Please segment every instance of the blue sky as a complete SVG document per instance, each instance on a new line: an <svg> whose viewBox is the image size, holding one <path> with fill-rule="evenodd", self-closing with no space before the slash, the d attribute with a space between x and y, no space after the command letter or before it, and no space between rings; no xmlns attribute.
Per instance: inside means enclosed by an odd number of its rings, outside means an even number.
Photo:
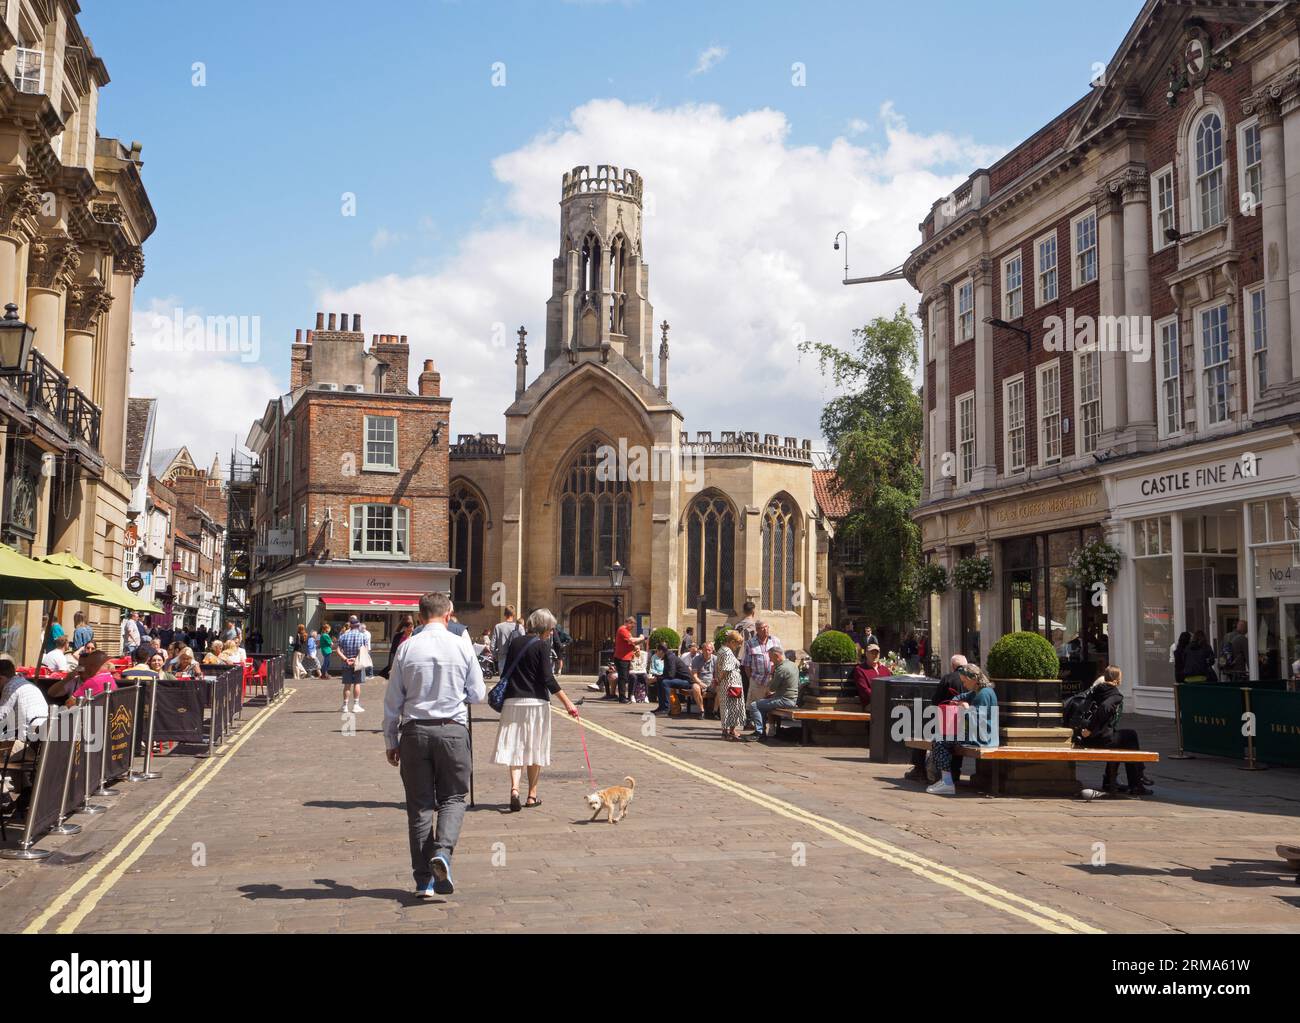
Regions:
<svg viewBox="0 0 1300 1023"><path fill-rule="evenodd" d="M894 266L915 241L914 227L943 190L898 192L898 178L919 174L918 188L966 175L975 160L1012 146L1084 93L1095 62L1109 59L1141 5L1135 0L1096 0L1087 6L1034 2L738 2L506 0L377 0L365 5L324 0L232 0L218 4L153 0L84 0L82 22L114 80L101 96L100 132L144 144L145 180L159 216L137 305L262 317L261 362L225 367L254 389L285 385L288 342L318 308L364 311L369 331L406 333L473 397L503 409L512 372L480 393L471 378L497 373L487 347L472 366L457 367L458 331L479 332L419 306L420 294L456 303L454 264L491 241L542 238L556 205L532 200L534 174L558 184L570 141L597 140L617 151L590 152L572 162L627 162L619 150L634 150L648 184L693 173L690 150L646 144L667 113L705 109L700 146L707 150L708 123L741 147L743 115L768 110L784 119L762 142L797 167L824 156L822 175L834 175L836 139L861 154L873 185L916 206L901 212L913 235L867 240L874 213L849 208L872 193L850 177L826 185L842 196L843 224L861 224L858 251ZM800 329L847 341L847 327L898 304L899 292L840 296L831 229L821 264L810 247L787 265ZM693 246L682 228L646 223L655 306L686 325L677 350L689 369L692 322L722 350L724 327L655 288L654 270ZM472 317L528 322L540 344L552 252L527 264L528 285ZM797 233L802 187L775 200L793 207L791 219L766 226L764 244ZM728 182L709 178L719 165L701 158L695 188L726 204ZM721 429L688 389L679 401L693 428ZM720 273L727 273L727 220L701 224L696 210L693 230L719 232ZM459 429L499 429L498 418L467 410ZM755 338L789 332L761 315L746 325ZM788 410L804 436L817 419L803 404ZM575 128L575 112L594 109L599 127ZM182 431L205 426L167 407ZM357 196L357 217L341 215L341 197ZM192 86L194 62L205 64L206 86ZM805 65L806 87L791 84L795 61ZM136 379L144 390L159 384L142 365ZM506 85L492 87L494 63L505 65ZM828 303L841 303L843 316L820 320ZM782 348L764 354L779 372ZM555 162L552 166L521 167L530 158ZM686 212L679 200L660 219ZM860 264L855 273L889 268Z"/></svg>

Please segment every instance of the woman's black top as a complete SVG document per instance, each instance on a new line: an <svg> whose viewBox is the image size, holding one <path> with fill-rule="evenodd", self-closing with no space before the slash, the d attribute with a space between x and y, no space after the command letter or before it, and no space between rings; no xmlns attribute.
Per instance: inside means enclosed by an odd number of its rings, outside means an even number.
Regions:
<svg viewBox="0 0 1300 1023"><path fill-rule="evenodd" d="M536 699L549 701L551 695L560 692L560 687L554 676L552 664L550 643L542 642L536 635L521 635L513 638L507 648L506 658L502 668L503 674L507 666L514 665L506 686L505 699Z"/></svg>

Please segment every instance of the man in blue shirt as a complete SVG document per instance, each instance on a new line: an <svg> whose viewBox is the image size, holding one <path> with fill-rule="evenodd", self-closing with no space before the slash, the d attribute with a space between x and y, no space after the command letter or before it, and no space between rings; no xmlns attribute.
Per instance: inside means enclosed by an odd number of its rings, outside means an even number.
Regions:
<svg viewBox="0 0 1300 1023"><path fill-rule="evenodd" d="M366 677L366 669L357 665L357 661L363 649L369 652L369 636L361 627L360 619L354 615L349 619L348 628L339 635L335 648L342 660L343 703L340 713L365 713L360 701L361 686ZM354 702L349 709L349 695Z"/></svg>

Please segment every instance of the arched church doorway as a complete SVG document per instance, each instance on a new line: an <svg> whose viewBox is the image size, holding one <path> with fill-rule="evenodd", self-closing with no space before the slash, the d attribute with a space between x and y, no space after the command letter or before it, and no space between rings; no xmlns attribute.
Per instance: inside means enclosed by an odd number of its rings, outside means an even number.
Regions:
<svg viewBox="0 0 1300 1023"><path fill-rule="evenodd" d="M588 602L570 612L568 629L573 641L569 651L565 670L567 674L584 675L595 675L599 668L601 651L607 648L612 649L615 632L615 612L611 605L599 602Z"/></svg>

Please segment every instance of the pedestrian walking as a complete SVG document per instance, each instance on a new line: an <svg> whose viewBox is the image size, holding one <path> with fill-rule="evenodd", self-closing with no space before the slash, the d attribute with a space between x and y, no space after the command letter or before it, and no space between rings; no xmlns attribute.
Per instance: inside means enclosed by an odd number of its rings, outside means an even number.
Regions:
<svg viewBox="0 0 1300 1023"><path fill-rule="evenodd" d="M514 606L506 606L504 610L504 620L493 628L491 636L491 648L495 669L499 673L503 670L506 651L510 643L515 637L524 634L522 624L517 620Z"/></svg>
<svg viewBox="0 0 1300 1023"><path fill-rule="evenodd" d="M347 629L338 637L337 648L342 661L343 702L340 713L365 713L360 701L361 688L365 681L367 668L370 662L368 635L362 628L359 618L355 615L350 617ZM352 705L349 709L349 696L352 700Z"/></svg>
<svg viewBox="0 0 1300 1023"><path fill-rule="evenodd" d="M327 623L322 625L319 642L321 658L322 679L330 679L331 659L334 648L334 639L330 625Z"/></svg>
<svg viewBox="0 0 1300 1023"><path fill-rule="evenodd" d="M453 894L452 859L463 823L472 773L472 749L469 728L469 705L484 702L486 689L480 665L468 637L454 634L448 628L451 601L445 593L432 593L420 599L420 617L424 627L403 644L391 663L384 705L384 731L387 762L400 769L406 797L410 854L417 895L422 898Z"/></svg>
<svg viewBox="0 0 1300 1023"><path fill-rule="evenodd" d="M551 723L550 696L557 696L573 719L579 718L579 711L555 679L550 652L550 640L557 623L555 616L547 609L538 609L528 618L527 634L514 637L507 649L502 677L506 682L505 697L498 732L494 763L508 768L511 786L510 812L520 812L520 782L523 769L527 769L528 783L527 808L541 806L537 790L542 769L550 765Z"/></svg>

